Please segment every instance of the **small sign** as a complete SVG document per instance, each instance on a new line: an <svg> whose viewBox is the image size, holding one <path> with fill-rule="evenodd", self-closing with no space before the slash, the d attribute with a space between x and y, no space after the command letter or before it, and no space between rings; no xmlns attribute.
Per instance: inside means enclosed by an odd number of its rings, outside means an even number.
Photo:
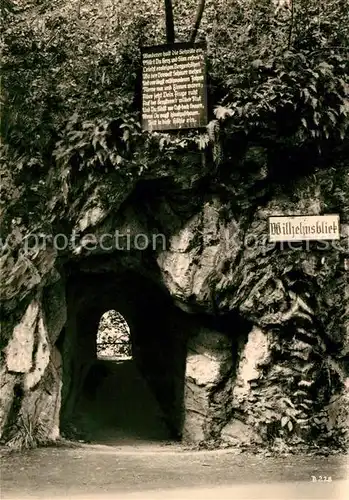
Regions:
<svg viewBox="0 0 349 500"><path fill-rule="evenodd" d="M175 44L144 48L142 52L142 130L154 131L173 130L195 128L200 128L207 125L207 104L205 46L201 44Z"/></svg>
<svg viewBox="0 0 349 500"><path fill-rule="evenodd" d="M316 215L314 216L275 216L269 217L269 241L272 242L291 241L314 240L340 240L340 220L339 215Z"/></svg>

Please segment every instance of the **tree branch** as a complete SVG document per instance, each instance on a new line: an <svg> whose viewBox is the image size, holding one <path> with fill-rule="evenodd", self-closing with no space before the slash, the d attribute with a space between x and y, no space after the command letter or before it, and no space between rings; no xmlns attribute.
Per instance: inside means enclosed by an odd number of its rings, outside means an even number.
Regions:
<svg viewBox="0 0 349 500"><path fill-rule="evenodd" d="M290 49L292 41L293 30L294 26L294 0L291 0L290 4L291 10L291 18L289 31L288 40L288 49Z"/></svg>
<svg viewBox="0 0 349 500"><path fill-rule="evenodd" d="M198 30L200 26L201 21L204 10L205 4L205 0L200 0L196 15L196 18L192 34L190 40L191 43L194 43L197 35Z"/></svg>

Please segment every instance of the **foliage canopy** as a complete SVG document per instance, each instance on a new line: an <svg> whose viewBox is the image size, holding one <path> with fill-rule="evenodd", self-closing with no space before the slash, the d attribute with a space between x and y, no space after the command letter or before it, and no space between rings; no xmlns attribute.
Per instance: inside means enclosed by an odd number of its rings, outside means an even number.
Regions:
<svg viewBox="0 0 349 500"><path fill-rule="evenodd" d="M280 2L269 0L207 0L198 38L207 42L210 101L215 112L206 134L193 133L186 136L142 133L139 125L141 68L140 49L144 45L165 43L165 18L163 0L103 1L82 0L51 2L43 0L8 0L4 6L2 105L2 174L5 180L3 201L8 202L17 191L23 195L25 190L43 191L50 169L55 168L66 187L73 171L103 172L116 170L122 175L138 175L157 161L160 153L163 160L170 159L179 151L206 149L210 141L214 143L214 159L227 170L235 168L251 146L261 148L266 152L270 171L309 165L334 164L348 154L349 92L349 13L346 0L292 0ZM194 0L173 1L176 41L189 40L197 5Z"/></svg>

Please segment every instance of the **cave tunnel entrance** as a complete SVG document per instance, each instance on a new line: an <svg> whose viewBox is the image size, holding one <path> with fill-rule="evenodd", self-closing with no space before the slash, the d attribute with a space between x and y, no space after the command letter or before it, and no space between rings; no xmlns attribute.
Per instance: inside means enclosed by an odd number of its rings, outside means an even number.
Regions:
<svg viewBox="0 0 349 500"><path fill-rule="evenodd" d="M83 386L75 412L80 420L80 424L87 432L91 440L101 442L119 442L139 440L167 440L171 438L164 414L147 381L140 371L132 355L131 331L126 321L121 314L114 310L110 310L102 315L96 336L96 359L89 368L84 378Z"/></svg>
<svg viewBox="0 0 349 500"><path fill-rule="evenodd" d="M186 355L185 314L176 308L167 294L155 284L139 275L128 272L121 276L111 273L93 274L87 273L72 277L67 290L68 318L62 351L63 357L63 395L61 419L66 428L67 423L84 439L92 442L108 444L178 440L181 436L183 417L183 399Z"/></svg>

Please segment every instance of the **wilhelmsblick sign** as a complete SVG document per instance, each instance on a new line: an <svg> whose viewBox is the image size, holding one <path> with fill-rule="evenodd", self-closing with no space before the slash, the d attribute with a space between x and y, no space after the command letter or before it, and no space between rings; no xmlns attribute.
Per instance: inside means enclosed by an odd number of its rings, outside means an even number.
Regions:
<svg viewBox="0 0 349 500"><path fill-rule="evenodd" d="M275 216L269 217L269 241L272 242L291 241L314 240L336 240L340 239L340 222L339 215L331 215L295 216Z"/></svg>
<svg viewBox="0 0 349 500"><path fill-rule="evenodd" d="M204 44L175 44L144 48L142 52L142 130L155 131L200 128L207 125L207 105L206 82L205 48Z"/></svg>

